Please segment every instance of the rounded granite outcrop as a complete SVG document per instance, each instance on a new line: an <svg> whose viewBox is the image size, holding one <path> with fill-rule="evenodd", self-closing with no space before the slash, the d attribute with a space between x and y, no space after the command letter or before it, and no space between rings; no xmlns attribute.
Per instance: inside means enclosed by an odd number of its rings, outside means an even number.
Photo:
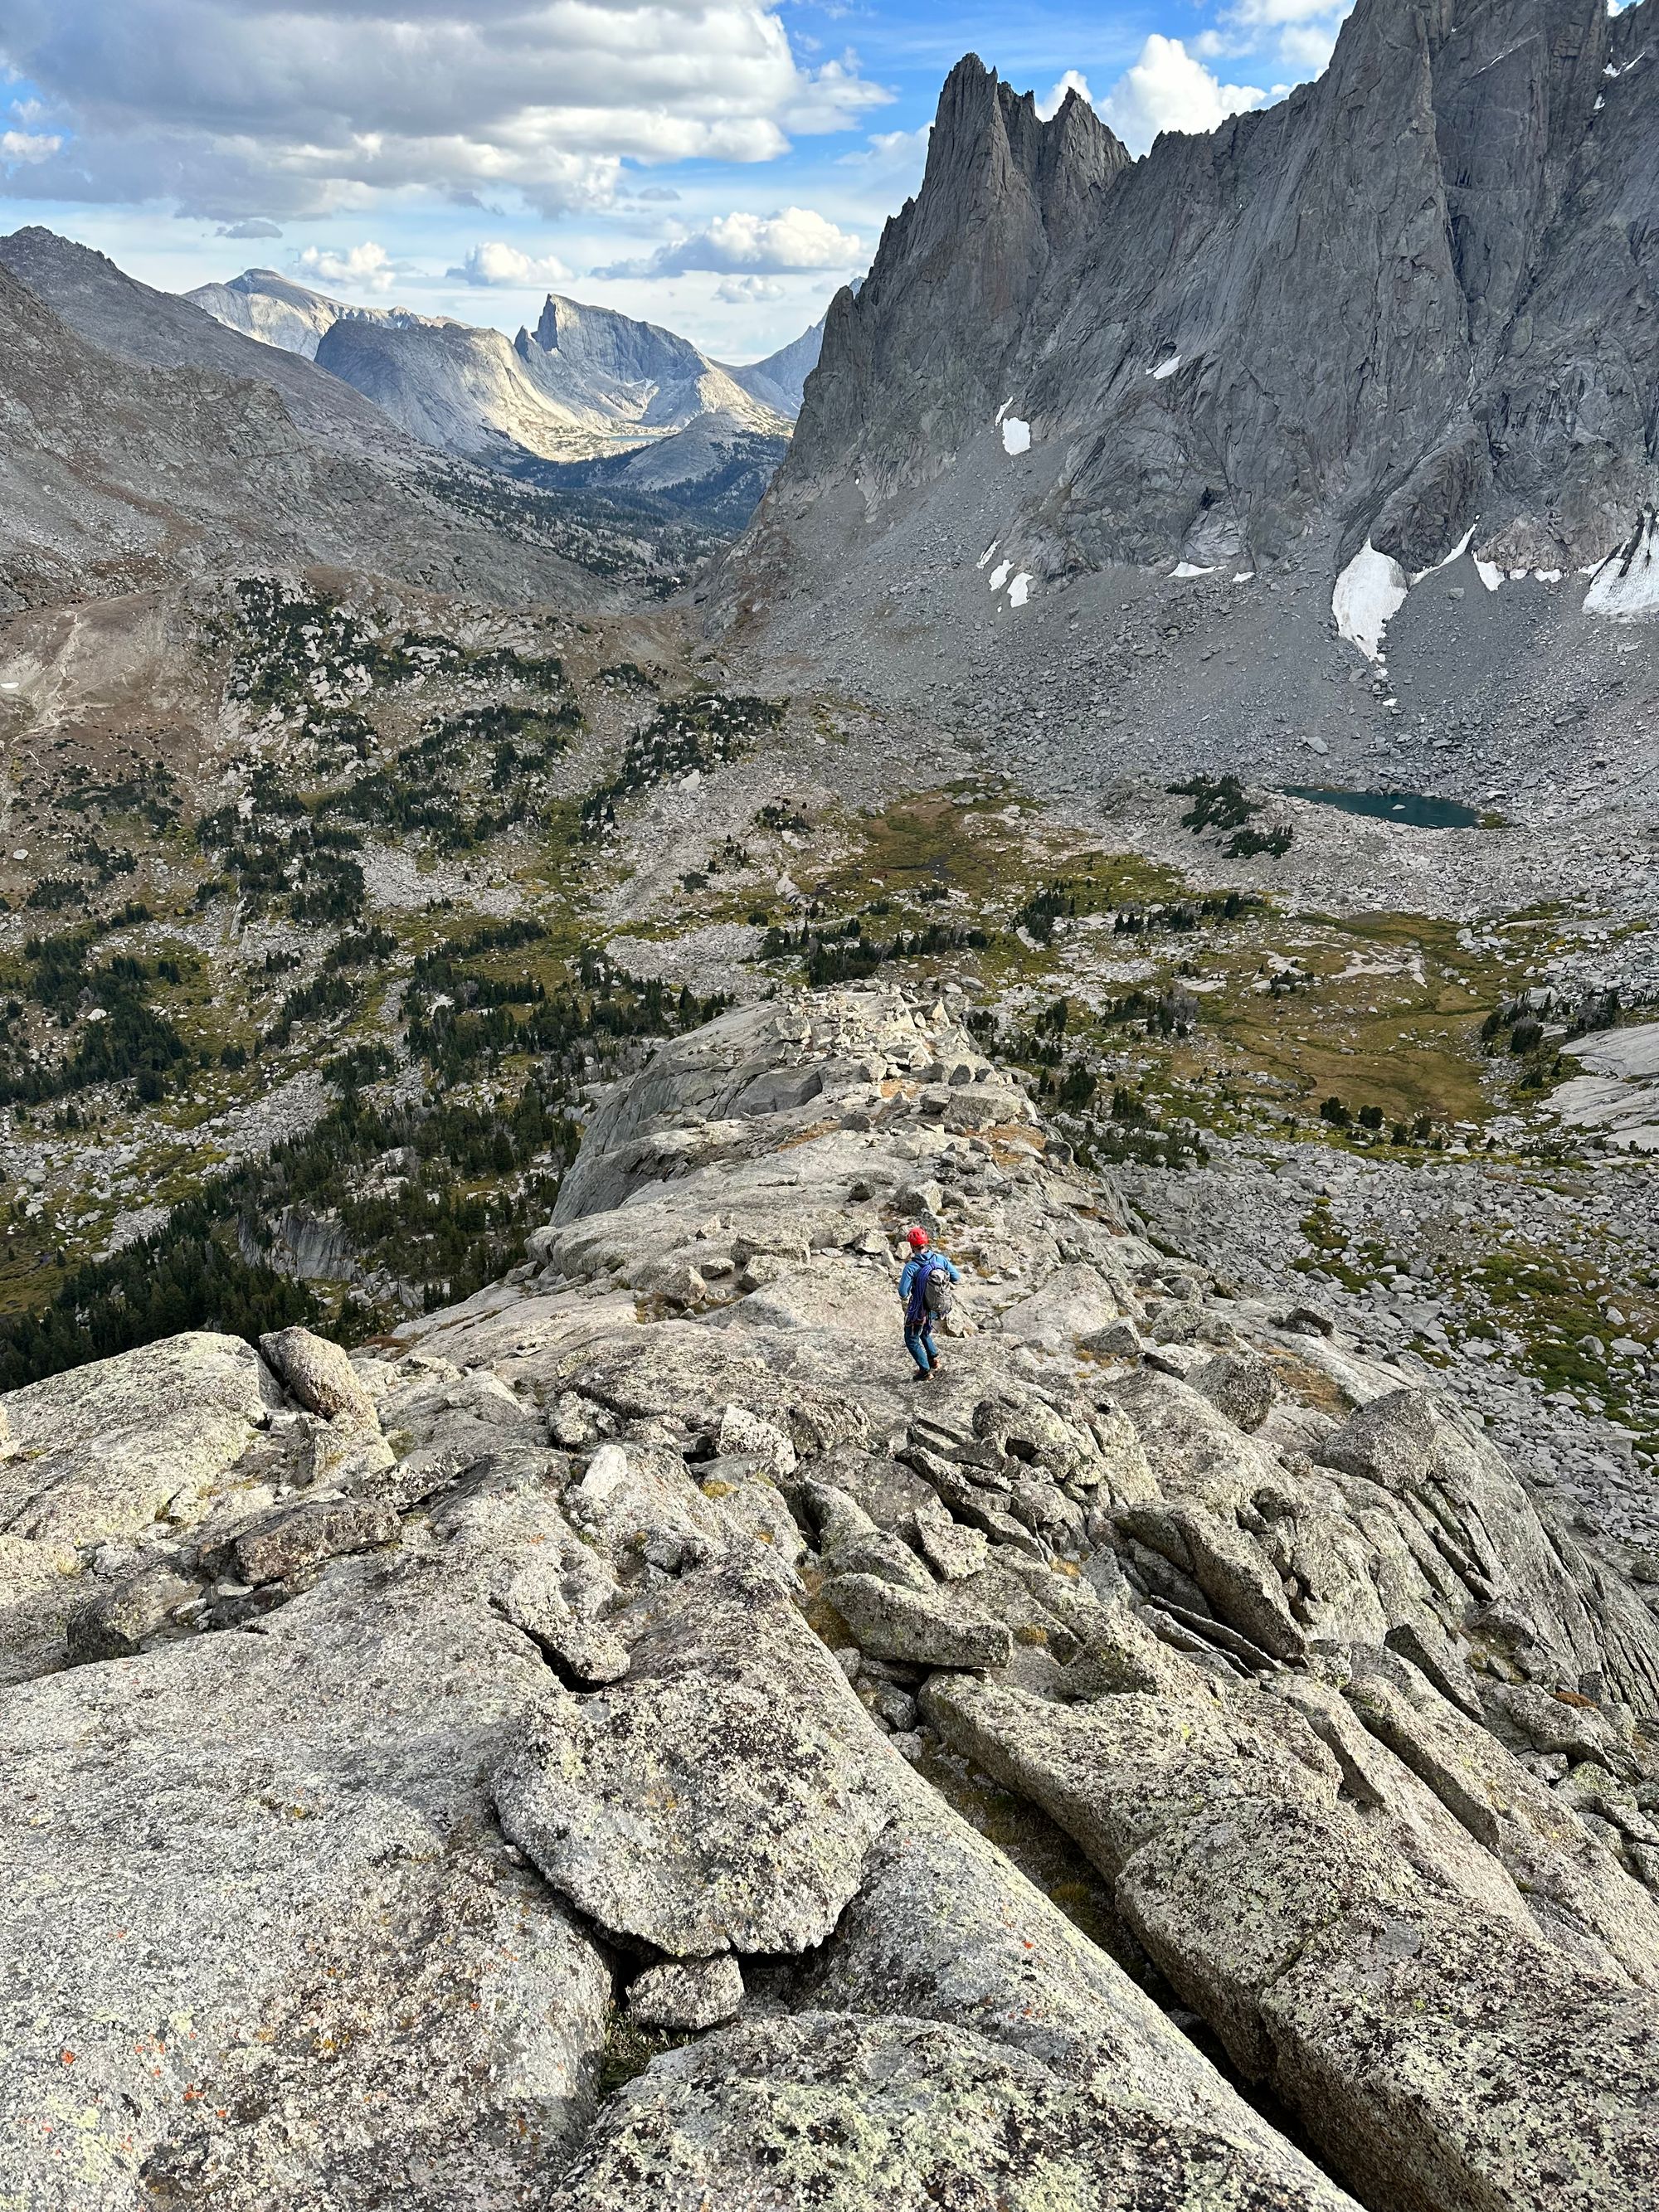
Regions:
<svg viewBox="0 0 1659 2212"><path fill-rule="evenodd" d="M349 1358L319 1341L181 1338L13 1394L1 1484L0 1624L14 1682L1 1694L0 1920L9 1969L0 2029L0 2196L53 2212L212 2203L227 2212L694 2207L1111 2207L1122 2212L1647 2212L1659 2175L1659 1626L1640 1596L1532 1497L1486 1439L1416 1383L1298 1315L1234 1296L1146 1243L975 1049L954 1005L868 986L750 1006L668 1045L598 1119L528 1270ZM921 1197L964 1279L938 1381L914 1383L900 1339L897 1239Z"/></svg>

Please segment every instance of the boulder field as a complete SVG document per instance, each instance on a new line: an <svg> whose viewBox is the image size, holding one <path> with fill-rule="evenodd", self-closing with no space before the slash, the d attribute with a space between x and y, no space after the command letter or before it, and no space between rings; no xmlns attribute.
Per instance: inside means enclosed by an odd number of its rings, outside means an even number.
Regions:
<svg viewBox="0 0 1659 2212"><path fill-rule="evenodd" d="M1260 1302L1158 1249L974 1044L963 1002L872 986L754 1004L667 1045L603 1103L526 1263L501 1285L350 1354L313 1334L178 1337L37 1383L0 1401L0 2205L42 2211L762 2212L1646 2212L1659 2197L1659 1625L1638 1595L1528 1491L1478 1429L1405 1374L1358 1355L1318 1310ZM895 1290L902 1231L920 1221L963 1270L937 1380L912 1380Z"/></svg>

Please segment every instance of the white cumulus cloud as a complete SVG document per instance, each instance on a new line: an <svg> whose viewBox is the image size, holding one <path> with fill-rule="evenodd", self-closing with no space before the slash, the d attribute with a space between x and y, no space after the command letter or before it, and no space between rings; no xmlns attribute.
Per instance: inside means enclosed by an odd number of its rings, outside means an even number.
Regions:
<svg viewBox="0 0 1659 2212"><path fill-rule="evenodd" d="M295 257L293 265L295 273L307 279L361 291L380 294L392 289L399 271L382 246L370 240L341 250L307 246Z"/></svg>
<svg viewBox="0 0 1659 2212"><path fill-rule="evenodd" d="M313 216L368 204L373 195L416 190L491 203L515 191L545 214L611 203L627 161L767 161L787 150L791 134L843 129L889 95L863 77L854 56L814 64L796 54L775 0L0 0L0 77L33 87L63 146L3 179L5 191L87 203L167 199L185 213L220 220Z"/></svg>
<svg viewBox="0 0 1659 2212"><path fill-rule="evenodd" d="M1211 131L1232 113L1260 105L1266 95L1255 86L1223 84L1180 40L1154 33L1148 36L1137 61L1115 84L1098 110L1104 119L1133 152L1143 152L1164 130L1197 133Z"/></svg>
<svg viewBox="0 0 1659 2212"><path fill-rule="evenodd" d="M1340 18L1348 13L1348 6L1339 0L1237 0L1226 10L1224 21L1238 30L1269 29L1322 18Z"/></svg>
<svg viewBox="0 0 1659 2212"><path fill-rule="evenodd" d="M1334 46L1338 25L1316 22L1288 26L1279 33L1278 53L1281 64L1296 72L1297 81L1306 81L1320 75L1329 60Z"/></svg>
<svg viewBox="0 0 1659 2212"><path fill-rule="evenodd" d="M781 301L787 295L787 287L776 278L746 275L733 275L724 277L714 288L714 297L721 303L737 305L765 304Z"/></svg>
<svg viewBox="0 0 1659 2212"><path fill-rule="evenodd" d="M8 129L0 134L0 163L37 164L46 161L60 150L63 142L60 136Z"/></svg>
<svg viewBox="0 0 1659 2212"><path fill-rule="evenodd" d="M772 275L855 269L866 258L861 240L812 210L789 207L767 217L741 211L714 218L703 231L664 243L645 259L593 272L607 277L659 277L702 270L724 275Z"/></svg>
<svg viewBox="0 0 1659 2212"><path fill-rule="evenodd" d="M566 266L552 255L532 256L504 241L490 240L478 243L468 250L461 264L447 270L448 279L482 288L531 288L567 281L571 274Z"/></svg>
<svg viewBox="0 0 1659 2212"><path fill-rule="evenodd" d="M883 179L894 175L921 179L933 127L931 119L913 130L872 134L863 148L838 156L839 167L869 172L872 177Z"/></svg>
<svg viewBox="0 0 1659 2212"><path fill-rule="evenodd" d="M1191 49L1206 58L1273 50L1281 68L1297 82L1319 75L1329 59L1342 23L1351 10L1352 0L1236 0L1220 14L1217 26L1198 34Z"/></svg>

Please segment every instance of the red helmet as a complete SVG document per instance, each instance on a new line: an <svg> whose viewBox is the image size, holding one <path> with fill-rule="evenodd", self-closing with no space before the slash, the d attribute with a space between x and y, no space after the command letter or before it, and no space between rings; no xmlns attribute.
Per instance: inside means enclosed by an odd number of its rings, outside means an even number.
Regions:
<svg viewBox="0 0 1659 2212"><path fill-rule="evenodd" d="M927 1232L919 1227L913 1227L908 1231L907 1241L912 1249L919 1251L927 1246L929 1240Z"/></svg>

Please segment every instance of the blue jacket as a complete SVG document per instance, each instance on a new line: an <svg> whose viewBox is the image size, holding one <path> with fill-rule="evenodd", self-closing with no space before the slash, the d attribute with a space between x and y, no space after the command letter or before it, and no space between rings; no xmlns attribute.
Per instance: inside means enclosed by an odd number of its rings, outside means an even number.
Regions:
<svg viewBox="0 0 1659 2212"><path fill-rule="evenodd" d="M906 1310L907 1325L919 1328L925 1325L927 1316L925 1307L913 1320L910 1310L913 1294L916 1289L918 1277L925 1267L935 1265L943 1268L952 1283L960 1283L961 1277L954 1264L941 1252L931 1247L914 1255L905 1264L898 1282L898 1296Z"/></svg>

